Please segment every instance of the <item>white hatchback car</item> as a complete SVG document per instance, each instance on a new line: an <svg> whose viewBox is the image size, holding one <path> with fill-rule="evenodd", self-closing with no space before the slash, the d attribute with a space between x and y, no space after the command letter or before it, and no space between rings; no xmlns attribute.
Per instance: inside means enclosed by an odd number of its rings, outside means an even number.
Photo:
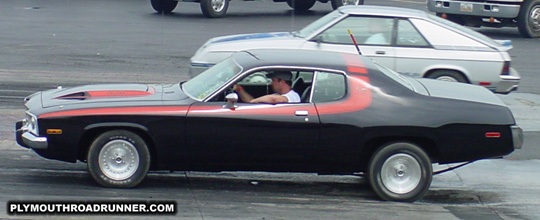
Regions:
<svg viewBox="0 0 540 220"><path fill-rule="evenodd" d="M510 67L511 59L508 52L512 47L510 41L496 41L475 31L438 17L419 10L379 6L343 6L315 21L299 31L295 32L263 33L223 36L210 39L201 47L191 59L190 73L192 77L231 55L233 52L251 49L275 48L337 51L341 52L358 53L349 33L351 31L362 54L404 75L415 77L433 78L442 80L469 83L483 86L496 93L508 93L517 89L519 84L520 76L514 69Z"/></svg>

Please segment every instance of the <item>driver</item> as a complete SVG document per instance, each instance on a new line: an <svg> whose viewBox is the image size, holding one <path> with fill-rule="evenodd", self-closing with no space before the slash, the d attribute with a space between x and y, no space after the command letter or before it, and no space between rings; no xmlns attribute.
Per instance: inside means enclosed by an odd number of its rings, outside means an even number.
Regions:
<svg viewBox="0 0 540 220"><path fill-rule="evenodd" d="M252 103L269 103L273 104L278 103L283 103L300 102L300 98L299 94L292 90L292 83L291 81L292 77L292 73L289 71L278 70L280 71L274 71L266 75L267 77L272 79L271 85L273 89L276 93L262 96L257 98L255 98L245 91L242 86L237 84L233 86L233 90L237 92L240 97L242 101Z"/></svg>

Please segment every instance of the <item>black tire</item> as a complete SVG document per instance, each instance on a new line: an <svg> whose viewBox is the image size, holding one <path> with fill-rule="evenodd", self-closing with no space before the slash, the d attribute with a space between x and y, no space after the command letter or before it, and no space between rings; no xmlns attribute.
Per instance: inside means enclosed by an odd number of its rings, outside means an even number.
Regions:
<svg viewBox="0 0 540 220"><path fill-rule="evenodd" d="M526 0L521 7L520 11L517 18L517 23L518 29L521 35L526 38L536 38L540 37L540 0Z"/></svg>
<svg viewBox="0 0 540 220"><path fill-rule="evenodd" d="M404 142L394 142L386 145L378 149L371 158L369 163L367 176L372 188L380 198L384 200L406 202L412 202L422 198L427 193L432 181L432 165L429 157L422 149L412 143Z"/></svg>
<svg viewBox="0 0 540 220"><path fill-rule="evenodd" d="M149 169L150 163L150 154L147 146L144 140L139 136L132 132L124 130L115 130L104 132L95 139L90 147L88 154L88 168L90 173L96 182L105 187L124 188L130 188L139 184L145 177Z"/></svg>
<svg viewBox="0 0 540 220"><path fill-rule="evenodd" d="M309 10L315 4L316 0L287 0L287 4L293 9L297 12L304 12Z"/></svg>
<svg viewBox="0 0 540 220"><path fill-rule="evenodd" d="M428 75L427 78L430 78L445 81L454 82L469 83L469 81L460 73L456 71L450 70L438 70Z"/></svg>
<svg viewBox="0 0 540 220"><path fill-rule="evenodd" d="M200 0L200 5L203 15L209 18L217 18L224 17L228 8L229 4L229 0Z"/></svg>
<svg viewBox="0 0 540 220"><path fill-rule="evenodd" d="M175 9L178 3L177 1L169 0L150 0L151 4L154 10L159 13L169 14L170 13Z"/></svg>
<svg viewBox="0 0 540 220"><path fill-rule="evenodd" d="M342 6L347 5L362 5L364 4L364 0L331 0L331 3L332 7L334 10Z"/></svg>

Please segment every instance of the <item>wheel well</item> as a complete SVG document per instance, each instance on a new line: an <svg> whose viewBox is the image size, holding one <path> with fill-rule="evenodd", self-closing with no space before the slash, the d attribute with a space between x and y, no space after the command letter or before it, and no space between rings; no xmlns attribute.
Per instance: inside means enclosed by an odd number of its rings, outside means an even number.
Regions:
<svg viewBox="0 0 540 220"><path fill-rule="evenodd" d="M434 141L428 138L424 137L407 137L405 136L401 137L397 136L395 137L380 137L370 140L365 144L361 155L361 159L362 167L367 167L368 164L372 156L375 152L377 150L383 146L389 143L396 142L409 142L415 144L419 147L426 152L432 162L437 162L439 157L439 152Z"/></svg>
<svg viewBox="0 0 540 220"><path fill-rule="evenodd" d="M152 166L154 162L152 158L156 158L157 153L155 149L155 145L152 139L147 132L139 128L131 127L124 127L118 126L120 127L98 127L87 130L83 135L79 143L78 150L78 160L85 162L87 161L88 151L93 141L101 134L108 131L115 130L125 130L130 131L140 136L145 142L151 155L151 160Z"/></svg>
<svg viewBox="0 0 540 220"><path fill-rule="evenodd" d="M454 72L462 76L467 82L468 83L470 83L470 81L468 77L461 71L453 69L444 69L441 68L437 69L432 69L426 72L426 74L424 74L423 78L429 78L429 76L438 71L449 71Z"/></svg>

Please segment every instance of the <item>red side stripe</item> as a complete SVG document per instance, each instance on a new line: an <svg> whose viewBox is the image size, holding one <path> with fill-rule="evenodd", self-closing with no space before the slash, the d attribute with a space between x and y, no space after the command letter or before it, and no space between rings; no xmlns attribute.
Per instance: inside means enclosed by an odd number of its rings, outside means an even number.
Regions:
<svg viewBox="0 0 540 220"><path fill-rule="evenodd" d="M48 113L40 115L39 118L63 117L76 116L102 115L184 115L187 113L189 106L166 106L164 107L129 107L107 108L85 109L74 110L70 110L57 112Z"/></svg>
<svg viewBox="0 0 540 220"><path fill-rule="evenodd" d="M370 106L372 101L372 95L371 86L369 83L369 78L365 76L353 76L355 75L349 77L350 83L350 95L344 101L331 103L327 103L317 104L317 109L320 115L329 114L334 114L352 112L359 111L364 109Z"/></svg>
<svg viewBox="0 0 540 220"><path fill-rule="evenodd" d="M119 90L111 90L109 91L91 91L87 92L90 97L114 97L133 96L144 96L153 94L152 92L142 91Z"/></svg>

